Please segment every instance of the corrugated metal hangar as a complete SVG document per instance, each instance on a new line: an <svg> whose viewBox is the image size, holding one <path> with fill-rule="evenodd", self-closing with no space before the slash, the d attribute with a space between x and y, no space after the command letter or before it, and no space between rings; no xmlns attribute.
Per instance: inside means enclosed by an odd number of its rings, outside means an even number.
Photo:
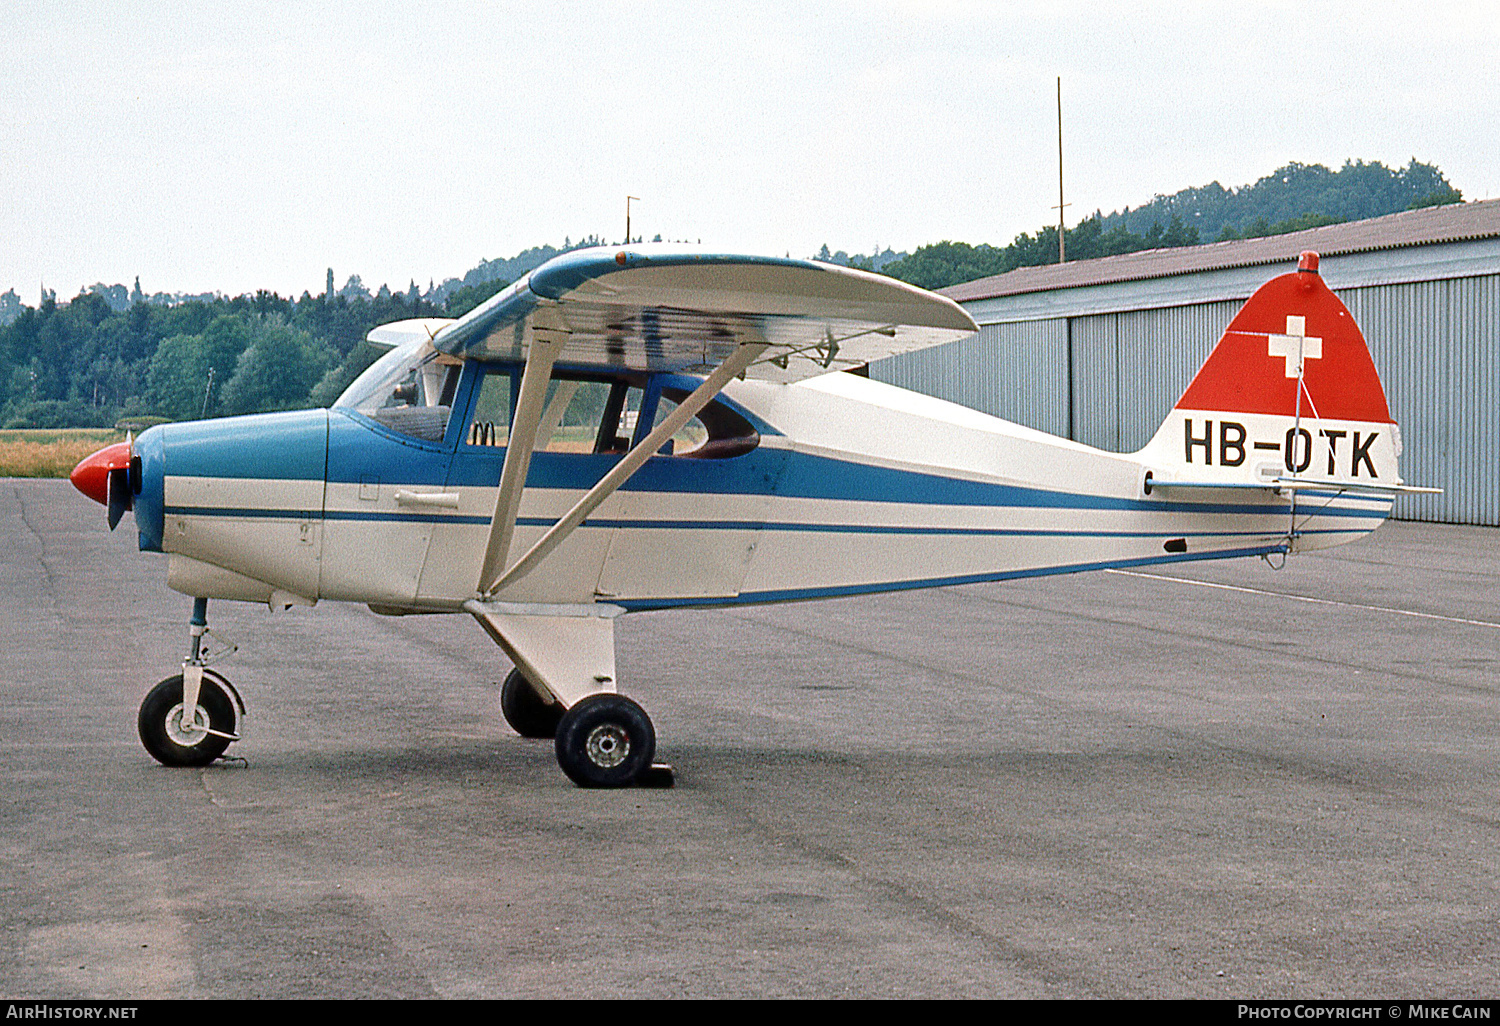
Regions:
<svg viewBox="0 0 1500 1026"><path fill-rule="evenodd" d="M1500 199L1419 210L1277 236L1131 254L1014 271L942 290L965 307L981 328L965 341L871 364L870 376L1104 449L1126 452L1144 447L1244 302L1262 282L1293 268L1301 250L1318 251L1324 279L1349 308L1366 336L1404 442L1401 470L1408 483L1441 487L1443 495L1399 497L1394 514L1403 519L1500 526Z"/></svg>

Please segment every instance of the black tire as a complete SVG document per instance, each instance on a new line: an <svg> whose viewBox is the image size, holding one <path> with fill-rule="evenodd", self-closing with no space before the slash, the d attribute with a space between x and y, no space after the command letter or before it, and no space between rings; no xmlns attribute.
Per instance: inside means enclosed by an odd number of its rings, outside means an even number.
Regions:
<svg viewBox="0 0 1500 1026"><path fill-rule="evenodd" d="M166 766L205 766L216 760L231 743L230 739L196 731L182 732L180 728L184 678L180 674L161 681L147 695L141 705L138 718L139 735L144 747L153 758ZM233 733L235 725L235 709L232 699L205 674L196 705L207 716L207 724L211 729L227 734ZM183 741L196 735L197 739L188 744Z"/></svg>
<svg viewBox="0 0 1500 1026"><path fill-rule="evenodd" d="M601 693L586 697L567 710L558 727L555 743L558 762L564 773L579 787L606 788L629 786L652 765L655 753L655 733L650 718L637 703L621 695Z"/></svg>
<svg viewBox="0 0 1500 1026"><path fill-rule="evenodd" d="M546 702L536 688L517 669L513 669L503 683L500 694L500 707L506 722L524 738L555 738L564 710L560 704Z"/></svg>

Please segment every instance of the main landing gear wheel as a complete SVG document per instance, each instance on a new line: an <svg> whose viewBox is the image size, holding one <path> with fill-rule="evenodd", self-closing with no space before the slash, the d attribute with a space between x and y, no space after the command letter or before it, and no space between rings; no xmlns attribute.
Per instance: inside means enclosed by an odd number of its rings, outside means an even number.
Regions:
<svg viewBox="0 0 1500 1026"><path fill-rule="evenodd" d="M652 762L655 752L655 732L650 719L641 707L629 698L614 693L598 693L582 699L565 712L558 726L555 741L558 762L564 773L579 787L607 788L628 786L653 769Z"/></svg>
<svg viewBox="0 0 1500 1026"><path fill-rule="evenodd" d="M560 704L547 702L540 693L516 668L506 678L500 691L500 706L505 721L524 738L555 738L564 710Z"/></svg>
<svg viewBox="0 0 1500 1026"><path fill-rule="evenodd" d="M203 766L212 763L225 751L233 739L236 718L233 701L209 674L205 674L192 715L185 714L183 699L184 681L180 674L161 681L147 695L140 708L138 719L139 736L148 753L160 763L170 766Z"/></svg>

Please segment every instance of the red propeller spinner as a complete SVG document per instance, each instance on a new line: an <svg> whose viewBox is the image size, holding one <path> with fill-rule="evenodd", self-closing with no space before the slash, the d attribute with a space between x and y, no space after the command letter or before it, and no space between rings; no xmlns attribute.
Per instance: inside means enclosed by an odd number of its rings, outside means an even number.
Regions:
<svg viewBox="0 0 1500 1026"><path fill-rule="evenodd" d="M127 440L100 449L80 462L70 474L71 483L83 494L107 507L109 527L113 530L125 510L132 507L132 494L129 479L129 473L133 452L133 441Z"/></svg>

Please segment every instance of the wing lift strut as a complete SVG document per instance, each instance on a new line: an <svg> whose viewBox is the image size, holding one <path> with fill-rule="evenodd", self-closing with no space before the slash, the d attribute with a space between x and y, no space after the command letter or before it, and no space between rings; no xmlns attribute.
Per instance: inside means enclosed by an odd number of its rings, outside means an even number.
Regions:
<svg viewBox="0 0 1500 1026"><path fill-rule="evenodd" d="M509 563L522 494L544 412L548 383L564 339L539 331L529 348L475 597L463 605L505 652L542 704L560 708L556 738L558 760L567 775L582 786L619 786L637 782L670 783L670 769L652 765L655 732L641 707L616 693L613 620L624 608L608 603L550 604L508 602L496 597L532 572L684 425L769 348L765 342L742 342L710 375L591 488L520 557Z"/></svg>

